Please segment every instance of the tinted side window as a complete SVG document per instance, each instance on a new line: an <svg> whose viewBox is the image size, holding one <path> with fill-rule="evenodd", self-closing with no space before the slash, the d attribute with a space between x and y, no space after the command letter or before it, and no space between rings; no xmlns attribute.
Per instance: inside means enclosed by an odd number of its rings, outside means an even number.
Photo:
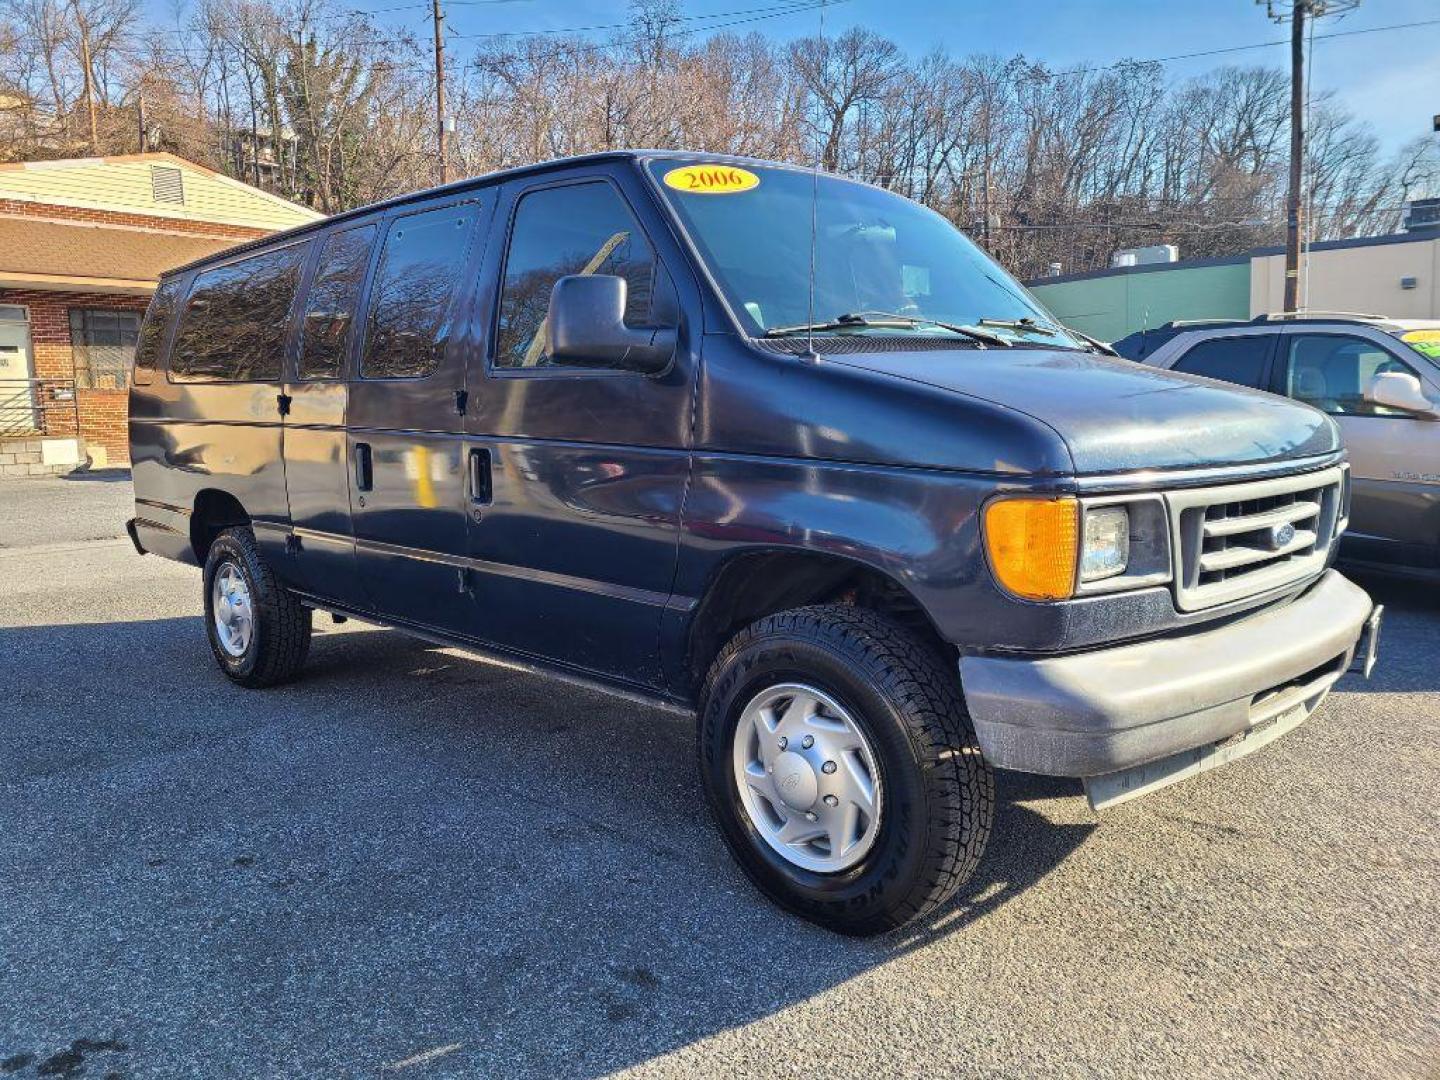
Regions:
<svg viewBox="0 0 1440 1080"><path fill-rule="evenodd" d="M595 182L541 190L523 196L516 210L506 261L494 365L504 368L532 368L554 364L547 354L546 322L552 286L560 277L573 274L612 274L626 279L628 290L625 323L642 326L650 317L655 275L655 256L624 200L609 183Z"/></svg>
<svg viewBox="0 0 1440 1080"><path fill-rule="evenodd" d="M149 382L149 375L159 367L161 354L173 323L181 288L180 280L172 279L161 284L152 297L139 331L135 351L135 382Z"/></svg>
<svg viewBox="0 0 1440 1080"><path fill-rule="evenodd" d="M340 376L362 285L377 227L369 225L333 234L326 239L305 304L297 377L303 380L336 378Z"/></svg>
<svg viewBox="0 0 1440 1080"><path fill-rule="evenodd" d="M1266 363L1274 335L1244 335L1210 339L1194 346L1173 366L1175 370L1239 384L1258 389L1264 388Z"/></svg>
<svg viewBox="0 0 1440 1080"><path fill-rule="evenodd" d="M306 246L298 244L279 250L260 254L202 273L196 280L183 314L172 353L171 376L185 381L279 381L289 312L297 289Z"/></svg>
<svg viewBox="0 0 1440 1080"><path fill-rule="evenodd" d="M449 330L450 307L465 259L467 242L478 210L472 203L413 214L396 220L387 236L370 295L370 309L361 372L364 378L418 378L431 374L438 366Z"/></svg>
<svg viewBox="0 0 1440 1080"><path fill-rule="evenodd" d="M1287 339L1286 389L1287 395L1334 415L1350 415L1408 417L1405 412L1370 403L1364 399L1364 391L1375 375L1384 372L1398 372L1418 376L1414 369L1378 345L1365 339L1346 335L1298 334Z"/></svg>

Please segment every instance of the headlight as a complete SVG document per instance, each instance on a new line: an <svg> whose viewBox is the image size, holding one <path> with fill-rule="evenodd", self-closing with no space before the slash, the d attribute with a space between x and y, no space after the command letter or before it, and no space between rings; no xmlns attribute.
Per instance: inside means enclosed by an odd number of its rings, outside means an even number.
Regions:
<svg viewBox="0 0 1440 1080"><path fill-rule="evenodd" d="M1051 600L1068 598L1074 593L1078 539L1078 502L1070 497L1018 497L998 499L987 504L984 515L984 536L991 567L999 583L1012 593L1028 599Z"/></svg>
<svg viewBox="0 0 1440 1080"><path fill-rule="evenodd" d="M1108 506L1086 510L1084 517L1083 543L1081 547L1080 580L1084 582L1098 581L1124 573L1129 564L1130 542L1130 522L1128 510L1123 506Z"/></svg>
<svg viewBox="0 0 1440 1080"><path fill-rule="evenodd" d="M1064 600L1081 593L1107 592L1163 582L1170 574L1166 520L1163 502L1153 495L1092 507L1071 496L1021 496L996 498L984 507L983 536L990 565L997 582L1012 594L1031 600Z"/></svg>

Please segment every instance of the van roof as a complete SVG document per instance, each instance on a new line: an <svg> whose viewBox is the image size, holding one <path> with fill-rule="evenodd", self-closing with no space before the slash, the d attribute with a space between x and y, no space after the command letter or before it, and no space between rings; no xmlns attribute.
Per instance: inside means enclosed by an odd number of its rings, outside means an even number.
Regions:
<svg viewBox="0 0 1440 1080"><path fill-rule="evenodd" d="M489 186L522 176L535 175L576 165L621 160L642 160L654 157L682 158L687 160L745 164L809 171L809 167L742 156L688 151L651 149L624 149L553 159L540 163L514 167L411 192L356 208L227 248L208 256L172 268L161 275L163 280L232 258L237 255L301 237L345 221L452 193L459 193Z"/></svg>

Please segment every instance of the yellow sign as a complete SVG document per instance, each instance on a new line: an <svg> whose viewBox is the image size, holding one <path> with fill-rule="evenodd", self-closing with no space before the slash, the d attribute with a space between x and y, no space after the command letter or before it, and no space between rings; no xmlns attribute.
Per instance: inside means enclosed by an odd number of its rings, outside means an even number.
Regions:
<svg viewBox="0 0 1440 1080"><path fill-rule="evenodd" d="M1417 330L1407 332L1401 335L1401 340L1409 344L1418 351L1430 357L1440 358L1440 330Z"/></svg>
<svg viewBox="0 0 1440 1080"><path fill-rule="evenodd" d="M684 166L670 171L664 175L664 183L671 188L693 194L731 194L751 190L759 185L761 179L755 174L745 169L727 165L713 164Z"/></svg>

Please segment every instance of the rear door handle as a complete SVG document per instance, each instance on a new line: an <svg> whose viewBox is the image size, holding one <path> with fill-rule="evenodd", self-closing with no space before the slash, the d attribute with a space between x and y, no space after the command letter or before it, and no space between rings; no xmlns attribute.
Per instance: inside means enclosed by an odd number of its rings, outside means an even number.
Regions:
<svg viewBox="0 0 1440 1080"><path fill-rule="evenodd" d="M372 491L373 483L373 466L372 451L369 443L355 443L354 452L354 461L355 481L357 490L364 492Z"/></svg>
<svg viewBox="0 0 1440 1080"><path fill-rule="evenodd" d="M492 500L491 465L491 451L487 448L471 448L469 452L467 485L469 498L472 504L478 506L489 505Z"/></svg>

